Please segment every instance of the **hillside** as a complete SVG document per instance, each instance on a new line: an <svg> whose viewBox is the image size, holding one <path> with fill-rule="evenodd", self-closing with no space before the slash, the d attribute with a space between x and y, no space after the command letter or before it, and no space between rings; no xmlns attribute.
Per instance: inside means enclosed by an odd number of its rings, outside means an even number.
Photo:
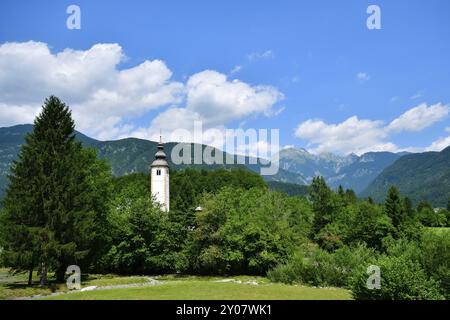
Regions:
<svg viewBox="0 0 450 320"><path fill-rule="evenodd" d="M308 184L314 178L312 177L319 175L324 177L329 185L335 189L340 185L346 188L351 188L357 193L361 192L381 173L383 169L390 165L403 155L402 153L378 152L372 152L364 154L360 156L353 154L346 156L340 156L329 153L316 155L310 153L304 149L287 148L280 152L280 167L288 171L300 174L305 177Z"/></svg>
<svg viewBox="0 0 450 320"><path fill-rule="evenodd" d="M418 154L411 154L403 156L390 166L384 169L382 173L375 179L361 195L364 196L371 196L376 201L382 202L390 185L396 185L404 196L408 196L415 203L424 200L430 201L435 207L445 207L450 196L450 147L448 147L440 152L429 152Z"/></svg>
<svg viewBox="0 0 450 320"><path fill-rule="evenodd" d="M136 172L141 172L146 173L153 159L156 151L157 143L152 141L133 138L129 138L113 141L99 141L77 132L77 139L82 142L85 146L95 148L99 157L108 161L111 165L114 176L120 176ZM0 198L2 197L8 182L7 176L11 163L17 156L21 145L24 143L25 135L33 129L32 125L19 125L14 127L0 128ZM261 168L260 160L257 158L258 164L250 164L250 159L246 156L244 165L229 164L217 165L195 164L189 165L184 164L176 165L168 158L169 166L173 169L181 169L187 167L191 167L207 169L228 168L245 166L250 170L259 173ZM299 184L304 184L305 181L301 175L293 173L280 169L277 175L271 176L264 176L265 180L270 181L278 181ZM165 143L166 154L170 155L172 150L176 143ZM202 144L202 151L207 147ZM193 149L193 144L189 144L189 146ZM226 156L224 153L224 160Z"/></svg>
<svg viewBox="0 0 450 320"><path fill-rule="evenodd" d="M267 184L270 190L281 192L286 194L290 196L306 196L308 193L308 186L283 182L277 181L268 181Z"/></svg>

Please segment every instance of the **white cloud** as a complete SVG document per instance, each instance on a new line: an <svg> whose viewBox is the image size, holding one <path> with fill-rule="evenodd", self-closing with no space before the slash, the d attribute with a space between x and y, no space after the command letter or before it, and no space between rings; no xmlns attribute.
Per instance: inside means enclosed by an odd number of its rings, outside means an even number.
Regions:
<svg viewBox="0 0 450 320"><path fill-rule="evenodd" d="M396 119L392 121L389 125L387 129L394 131L420 131L432 125L433 124L446 118L450 111L449 107L440 103L434 105L428 106L425 103L409 110Z"/></svg>
<svg viewBox="0 0 450 320"><path fill-rule="evenodd" d="M0 127L5 126L10 126L11 124L32 123L34 119L39 113L40 107L36 105L24 105L18 106L6 104L0 102L0 113L1 111L0 120Z"/></svg>
<svg viewBox="0 0 450 320"><path fill-rule="evenodd" d="M200 114L206 125L211 126L220 125L234 120L238 120L251 114L254 114L270 112L274 104L283 99L283 95L274 87L261 85L253 86L238 80L229 81L225 75L211 70L206 70L190 77L186 85L186 93L187 95L186 108L191 111Z"/></svg>
<svg viewBox="0 0 450 320"><path fill-rule="evenodd" d="M22 43L8 43L0 44L0 125L5 126L23 123L30 123L38 113L45 98L52 94L56 95L70 106L77 125L77 129L91 136L101 139L111 139L133 135L147 138L161 127L177 129L186 127L188 122L192 124L193 120L202 120L207 127L220 127L233 120L241 120L253 114L263 114L268 115L274 112L271 108L284 97L276 88L269 86L253 85L237 80L228 80L226 75L210 70L203 71L189 77L186 84L172 80L172 72L162 60L145 61L139 65L124 69L118 68L125 58L124 50L117 44L97 44L86 50L76 50L68 49L53 53L46 43L30 41ZM135 128L131 123L148 112L162 107L169 107L152 120L149 128ZM272 52L264 52L261 57L269 57Z"/></svg>
<svg viewBox="0 0 450 320"><path fill-rule="evenodd" d="M341 123L335 124L328 124L320 120L308 120L302 123L296 128L295 135L299 138L306 140L311 151L317 153L331 152L347 154L353 152L359 154L369 151L398 151L399 149L396 145L388 140L389 136L394 133L405 131L420 131L438 121L442 120L448 115L449 111L448 107L439 103L431 106L423 104L409 110L396 119L392 121L389 125L385 125L383 121L359 119L355 115ZM435 142L428 148L434 150L449 142L444 138Z"/></svg>
<svg viewBox="0 0 450 320"><path fill-rule="evenodd" d="M399 97L397 96L395 96L391 98L390 101L391 103L395 102L399 100Z"/></svg>
<svg viewBox="0 0 450 320"><path fill-rule="evenodd" d="M423 93L422 91L418 91L418 92L409 98L412 100L418 99L422 97L423 97Z"/></svg>
<svg viewBox="0 0 450 320"><path fill-rule="evenodd" d="M283 108L274 111L272 107L284 97L276 88L269 86L252 86L246 83L236 80L229 81L225 75L215 71L207 70L193 75L188 80L185 87L186 99L186 106L183 108L170 108L160 114L152 120L148 128L141 128L131 134L135 136L151 138L159 132L159 128L165 129L165 136L172 136L172 132L178 129L182 129L192 132L194 121L202 121L204 129L217 128L221 130L226 124L236 120L240 120L255 114L262 114L266 116L270 116L282 112Z"/></svg>
<svg viewBox="0 0 450 320"><path fill-rule="evenodd" d="M97 44L84 51L68 49L53 54L46 43L29 41L22 43L7 43L0 45L0 99L2 114L0 121L1 125L11 125L19 123L29 123L36 114L45 98L54 93L71 106L78 129L95 137L112 138L121 131L129 128L122 120L127 117L137 117L152 109L180 102L180 95L183 89L183 84L171 80L172 73L162 60L145 61L141 65L119 71L118 67L125 57L121 47L117 44Z"/></svg>
<svg viewBox="0 0 450 320"><path fill-rule="evenodd" d="M272 50L267 50L263 52L254 52L247 55L248 59L251 61L261 60L265 60L274 58L274 54Z"/></svg>
<svg viewBox="0 0 450 320"><path fill-rule="evenodd" d="M231 69L230 74L234 74L237 73L242 70L242 66L238 65L234 66L232 70Z"/></svg>
<svg viewBox="0 0 450 320"><path fill-rule="evenodd" d="M370 76L367 73L363 72L358 72L356 76L359 81L364 82L370 80Z"/></svg>
<svg viewBox="0 0 450 320"><path fill-rule="evenodd" d="M360 154L370 150L395 150L396 146L391 143L384 142L386 134L383 128L383 122L359 119L355 115L341 123L337 124L328 124L320 120L308 120L300 124L295 131L295 135L300 138L308 141L308 147L310 151L316 153L333 152L346 154L352 152Z"/></svg>
<svg viewBox="0 0 450 320"><path fill-rule="evenodd" d="M450 136L446 136L448 137L442 137L435 141L429 146L424 150L428 151L441 151L446 148L450 146Z"/></svg>

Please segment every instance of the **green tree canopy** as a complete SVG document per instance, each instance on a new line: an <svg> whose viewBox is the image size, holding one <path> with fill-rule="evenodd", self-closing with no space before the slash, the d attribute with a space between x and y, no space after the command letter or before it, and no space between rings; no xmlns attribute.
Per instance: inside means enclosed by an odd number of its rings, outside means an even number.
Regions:
<svg viewBox="0 0 450 320"><path fill-rule="evenodd" d="M99 247L104 239L105 229L106 205L109 193L109 168L105 163L97 161L94 152L83 149L80 143L75 141L74 123L69 108L56 97L52 96L45 101L41 114L34 120L34 130L26 138L26 142L22 147L18 160L11 167L10 182L4 201L5 213L3 217L3 233L2 243L5 263L15 271L31 271L35 268L39 268L41 284L46 284L48 270L56 271L58 280L62 280L67 266L71 264L82 265L89 256L93 256L91 249L100 252Z"/></svg>

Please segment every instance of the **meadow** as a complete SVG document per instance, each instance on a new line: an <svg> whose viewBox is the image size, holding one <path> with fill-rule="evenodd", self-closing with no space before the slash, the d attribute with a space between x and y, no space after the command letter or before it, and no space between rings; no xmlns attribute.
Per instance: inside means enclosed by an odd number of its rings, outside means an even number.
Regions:
<svg viewBox="0 0 450 320"><path fill-rule="evenodd" d="M263 277L256 277L240 276L231 278L217 277L183 276L157 276L154 284L145 285L148 281L148 277L123 277L115 275L88 275L82 282L82 287L98 286L97 290L81 292L82 291L69 292L64 284L53 286L53 290L48 288L42 288L37 285L31 287L26 285L26 275L11 276L6 269L0 269L0 299L28 299L39 294L37 299L54 300L200 300L204 299L211 300L346 300L351 299L351 294L348 290L336 288L322 288L299 285L289 285L272 283ZM59 295L50 295L54 293Z"/></svg>

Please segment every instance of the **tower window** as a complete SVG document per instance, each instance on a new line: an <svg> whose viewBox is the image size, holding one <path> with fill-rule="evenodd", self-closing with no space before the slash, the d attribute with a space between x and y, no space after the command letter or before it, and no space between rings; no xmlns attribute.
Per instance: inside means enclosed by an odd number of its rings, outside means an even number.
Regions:
<svg viewBox="0 0 450 320"><path fill-rule="evenodd" d="M156 170L156 175L159 176L161 175L161 170L159 169Z"/></svg>

